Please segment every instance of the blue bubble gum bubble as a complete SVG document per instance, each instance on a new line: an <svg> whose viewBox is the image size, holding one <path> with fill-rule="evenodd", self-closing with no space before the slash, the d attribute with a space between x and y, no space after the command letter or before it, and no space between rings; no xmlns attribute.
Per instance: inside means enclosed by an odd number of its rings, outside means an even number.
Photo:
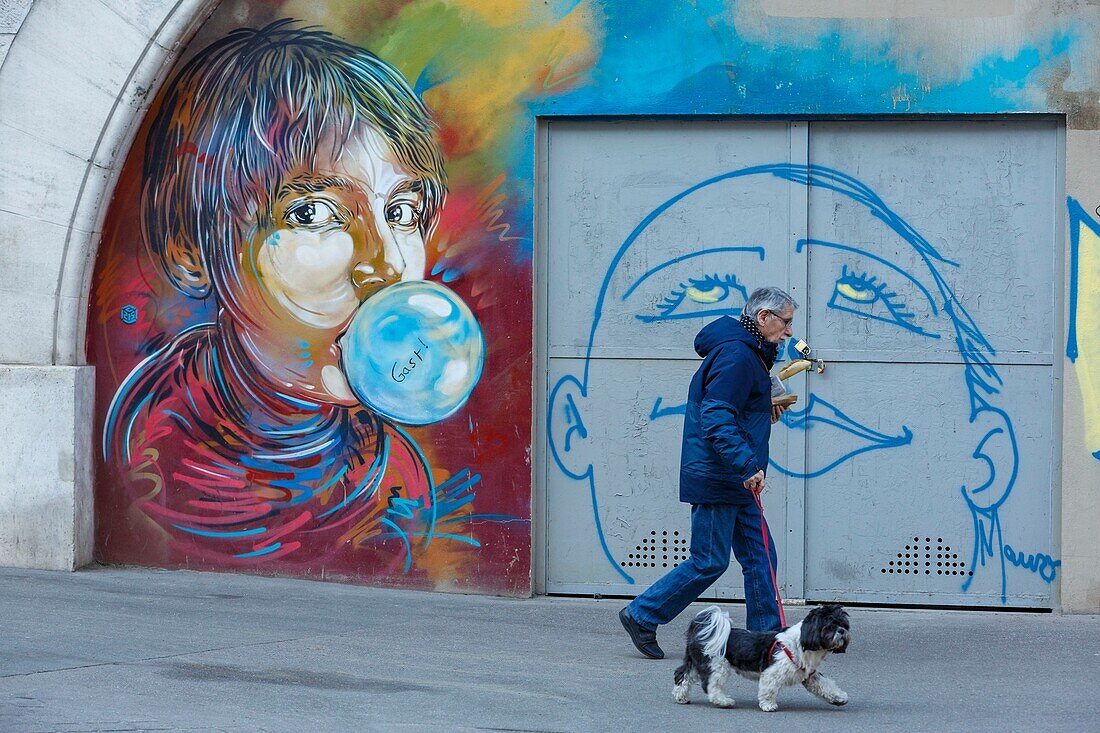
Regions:
<svg viewBox="0 0 1100 733"><path fill-rule="evenodd" d="M368 298L360 307L340 342L344 373L352 390L363 405L385 417L402 424L423 425L437 422L453 414L465 403L481 375L485 352L484 336L471 310L458 296L446 287L430 281L408 281L393 285Z"/></svg>

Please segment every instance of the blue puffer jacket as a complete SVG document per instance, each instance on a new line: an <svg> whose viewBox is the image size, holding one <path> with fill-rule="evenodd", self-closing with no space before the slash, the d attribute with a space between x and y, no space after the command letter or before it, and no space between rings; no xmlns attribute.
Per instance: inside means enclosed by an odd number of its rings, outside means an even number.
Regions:
<svg viewBox="0 0 1100 733"><path fill-rule="evenodd" d="M695 338L695 350L704 360L690 383L681 452L680 501L695 504L711 503L738 504L752 502L752 495L742 484L758 471L767 469L771 426L771 387L769 371L776 358L777 345L766 341L761 343L734 318L725 316L706 325Z"/></svg>

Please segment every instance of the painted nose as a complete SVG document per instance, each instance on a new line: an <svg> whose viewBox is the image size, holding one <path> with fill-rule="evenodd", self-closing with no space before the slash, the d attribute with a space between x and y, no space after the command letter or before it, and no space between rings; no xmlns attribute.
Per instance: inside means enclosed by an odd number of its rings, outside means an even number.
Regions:
<svg viewBox="0 0 1100 733"><path fill-rule="evenodd" d="M391 238L383 237L373 245L373 256L363 258L352 268L352 283L359 300L364 300L379 291L401 280L405 267L405 263L395 242Z"/></svg>

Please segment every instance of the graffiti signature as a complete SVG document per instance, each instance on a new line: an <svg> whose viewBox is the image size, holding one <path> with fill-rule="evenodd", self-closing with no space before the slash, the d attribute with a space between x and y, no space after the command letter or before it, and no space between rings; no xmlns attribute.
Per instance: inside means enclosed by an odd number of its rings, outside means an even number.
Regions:
<svg viewBox="0 0 1100 733"><path fill-rule="evenodd" d="M1029 555L1023 552L1016 553L1011 545L1005 544L1003 550L1004 557L1014 566L1025 569L1037 574L1048 584L1053 582L1057 574L1057 568L1061 566L1061 562L1044 553L1034 553Z"/></svg>

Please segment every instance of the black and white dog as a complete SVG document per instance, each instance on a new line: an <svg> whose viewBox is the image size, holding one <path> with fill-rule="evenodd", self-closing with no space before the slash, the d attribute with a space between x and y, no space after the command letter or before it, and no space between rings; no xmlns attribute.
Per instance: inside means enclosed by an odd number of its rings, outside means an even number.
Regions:
<svg viewBox="0 0 1100 733"><path fill-rule="evenodd" d="M760 709L766 712L778 710L776 699L781 688L800 683L810 692L831 704L839 706L848 703L848 696L834 681L820 674L818 670L829 653L845 653L850 640L849 614L838 604L828 604L811 610L804 620L779 632L755 632L732 627L729 615L717 606L711 606L698 613L689 626L684 662L675 672L674 700L686 705L693 684L697 679L713 705L725 708L734 707L735 701L724 693L723 687L731 671L750 679L759 680L758 699Z"/></svg>

